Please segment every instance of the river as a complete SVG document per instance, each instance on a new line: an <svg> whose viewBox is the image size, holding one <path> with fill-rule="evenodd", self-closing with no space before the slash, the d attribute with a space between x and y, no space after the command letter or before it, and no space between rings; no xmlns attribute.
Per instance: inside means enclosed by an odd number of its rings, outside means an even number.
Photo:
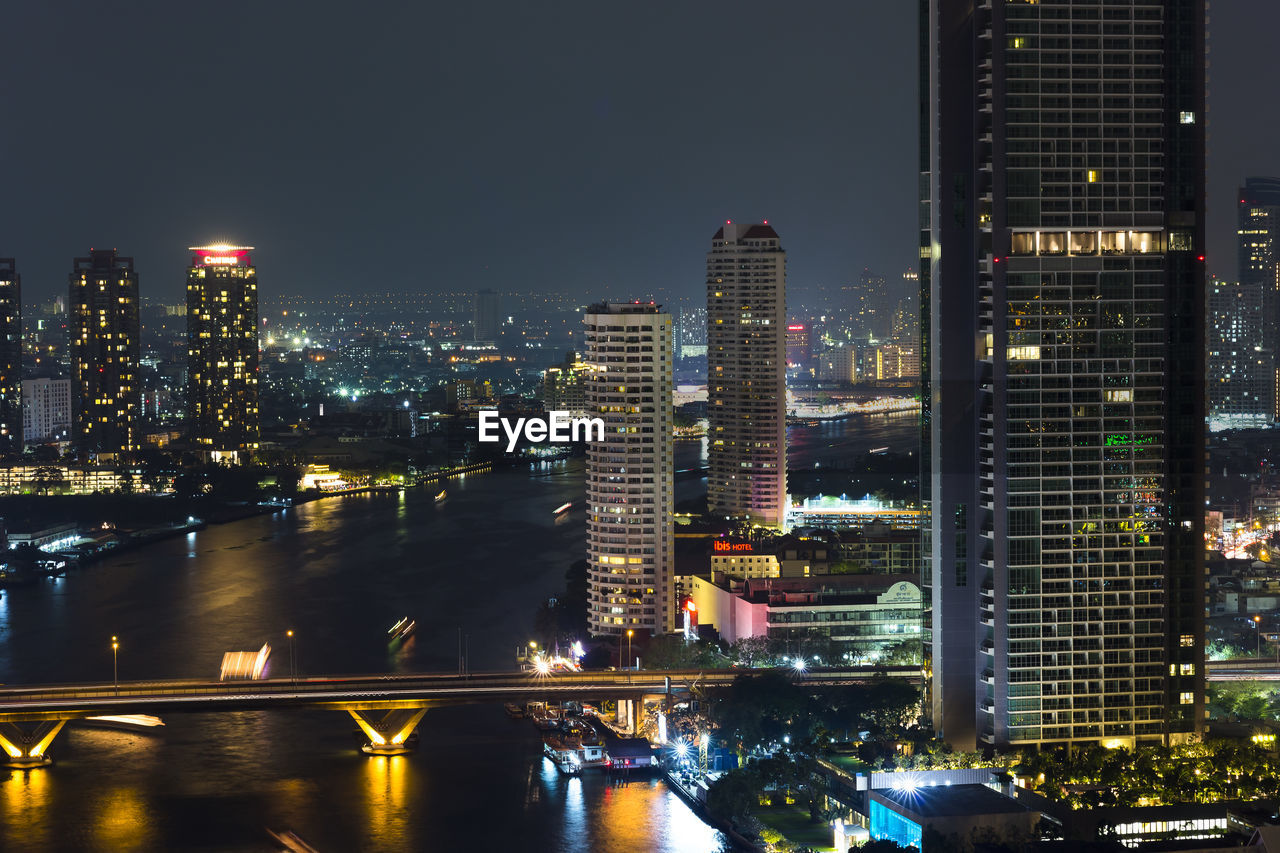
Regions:
<svg viewBox="0 0 1280 853"><path fill-rule="evenodd" d="M459 628L474 671L511 669L516 646L527 640L537 602L561 588L564 570L585 551L581 463L571 461L450 479L445 501L435 502L433 489L332 498L190 534L108 559L55 581L0 592L0 683L105 682L112 678L111 636L118 636L120 680L216 676L223 652L272 644L275 673L288 672L291 628L299 674L457 670ZM274 850L264 828L291 829L322 851L715 851L725 846L722 835L702 822L658 780L612 788L602 774L564 779L540 755L540 741L531 724L507 719L499 706L432 709L419 727L421 746L414 755L371 759L354 750L353 723L344 712L295 710L171 715L162 729L132 733L70 725L54 744L50 769L0 772L0 849L43 851ZM834 448L914 447L915 416L874 416L792 433L793 465L829 460ZM416 618L419 630L402 647L388 648L385 629L404 614ZM698 463L698 443L681 443L676 467ZM555 517L551 509L572 500L575 509ZM694 479L681 484L682 499L699 487Z"/></svg>

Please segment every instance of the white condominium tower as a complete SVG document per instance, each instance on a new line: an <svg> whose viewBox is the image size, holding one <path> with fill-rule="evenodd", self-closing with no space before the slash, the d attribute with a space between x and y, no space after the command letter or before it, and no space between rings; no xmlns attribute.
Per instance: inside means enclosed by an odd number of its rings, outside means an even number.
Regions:
<svg viewBox="0 0 1280 853"><path fill-rule="evenodd" d="M592 633L621 635L630 630L655 634L675 629L673 547L672 318L652 302L592 304L584 315L587 417L601 417L605 423L604 442L588 444L586 465L589 621Z"/></svg>
<svg viewBox="0 0 1280 853"><path fill-rule="evenodd" d="M767 224L726 224L714 235L707 261L708 331L709 460L708 501L711 515L743 520L769 527L782 527L786 508L785 255L776 231Z"/></svg>

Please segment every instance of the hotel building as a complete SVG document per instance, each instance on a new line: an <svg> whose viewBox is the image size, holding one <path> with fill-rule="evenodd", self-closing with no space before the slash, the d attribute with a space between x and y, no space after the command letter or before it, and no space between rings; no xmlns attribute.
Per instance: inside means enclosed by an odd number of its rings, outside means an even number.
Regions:
<svg viewBox="0 0 1280 853"><path fill-rule="evenodd" d="M584 352L587 416L605 420L605 440L587 445L586 473L589 622L592 634L664 633L675 629L674 559L673 418L672 318L653 303L603 303L589 307L584 316Z"/></svg>

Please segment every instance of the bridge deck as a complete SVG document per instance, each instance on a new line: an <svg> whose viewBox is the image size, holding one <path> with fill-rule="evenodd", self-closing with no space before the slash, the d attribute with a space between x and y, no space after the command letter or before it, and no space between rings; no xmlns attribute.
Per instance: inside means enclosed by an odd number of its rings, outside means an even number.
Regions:
<svg viewBox="0 0 1280 853"><path fill-rule="evenodd" d="M320 707L340 710L421 707L431 705L494 702L522 702L553 699L622 699L728 685L743 673L766 670L732 670L556 673L551 675L516 673L361 675L242 681L162 680L80 685L38 685L0 688L0 721L75 718L94 715L248 710L272 707ZM822 686L858 684L879 675L919 679L920 670L911 668L812 670L795 677L807 684Z"/></svg>

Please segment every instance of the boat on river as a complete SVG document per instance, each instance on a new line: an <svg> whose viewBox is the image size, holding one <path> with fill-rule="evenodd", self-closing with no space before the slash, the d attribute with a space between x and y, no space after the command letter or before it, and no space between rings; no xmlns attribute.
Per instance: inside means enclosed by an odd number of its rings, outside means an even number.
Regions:
<svg viewBox="0 0 1280 853"><path fill-rule="evenodd" d="M413 634L416 628L416 622L405 616L399 620L388 630L389 642L406 639Z"/></svg>

